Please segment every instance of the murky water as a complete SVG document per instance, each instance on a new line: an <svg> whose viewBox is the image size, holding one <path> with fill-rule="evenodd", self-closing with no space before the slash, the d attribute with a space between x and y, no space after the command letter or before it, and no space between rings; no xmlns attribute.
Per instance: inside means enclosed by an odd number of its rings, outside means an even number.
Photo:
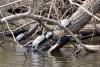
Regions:
<svg viewBox="0 0 100 67"><path fill-rule="evenodd" d="M95 53L83 55L78 58L76 58L73 56L72 55L72 49L70 48L63 48L61 51L63 52L59 52L59 51L52 55L55 55L53 56L49 56L46 54L45 56L43 53L39 53L35 52L36 53L30 52L27 54L27 60L25 57L23 52L20 52L21 50L13 44L10 42L6 42L8 43L4 43L0 48L0 67L100 67L100 55L99 53Z"/></svg>
<svg viewBox="0 0 100 67"><path fill-rule="evenodd" d="M21 49L17 46L16 46L11 42L6 41L1 47L0 45L0 67L100 67L100 53L94 53L83 55L78 58L76 58L73 56L72 55L72 49L68 48L63 48L61 53L60 51L54 53L53 56L50 56L46 54L44 55L43 53L39 53L35 52L36 53L30 52L27 54L27 60L26 57L24 55L23 50ZM2 5L6 2L10 0L1 0L4 1L0 3L0 5ZM11 0L13 1L15 0ZM98 39L100 39L99 37Z"/></svg>

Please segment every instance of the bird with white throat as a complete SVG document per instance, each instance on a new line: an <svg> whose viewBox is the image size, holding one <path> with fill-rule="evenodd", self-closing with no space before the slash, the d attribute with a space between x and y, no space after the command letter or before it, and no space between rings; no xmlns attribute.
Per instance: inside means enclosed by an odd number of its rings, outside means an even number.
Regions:
<svg viewBox="0 0 100 67"><path fill-rule="evenodd" d="M62 20L61 21L61 25L65 27L69 27L67 26L71 25L71 23L69 19L64 19Z"/></svg>

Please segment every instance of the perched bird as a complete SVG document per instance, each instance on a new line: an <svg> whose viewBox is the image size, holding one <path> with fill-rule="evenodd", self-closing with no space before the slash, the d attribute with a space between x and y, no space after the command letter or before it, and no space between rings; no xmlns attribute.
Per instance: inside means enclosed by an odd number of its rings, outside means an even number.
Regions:
<svg viewBox="0 0 100 67"><path fill-rule="evenodd" d="M69 20L69 19L65 19L61 20L61 25L65 27L67 27L72 24L71 23Z"/></svg>
<svg viewBox="0 0 100 67"><path fill-rule="evenodd" d="M49 38L52 34L52 32L45 32L41 34L42 35L37 36L35 40L32 42L33 48L34 46L36 51L40 43L44 41L44 40Z"/></svg>
<svg viewBox="0 0 100 67"><path fill-rule="evenodd" d="M39 44L45 39L45 35L43 34L36 37L36 38L32 43L32 47L35 47L35 50L37 50Z"/></svg>
<svg viewBox="0 0 100 67"><path fill-rule="evenodd" d="M47 32L45 36L47 39L52 35L52 32Z"/></svg>
<svg viewBox="0 0 100 67"><path fill-rule="evenodd" d="M16 37L17 42L18 41L22 40L25 35L25 33L22 33L20 34Z"/></svg>
<svg viewBox="0 0 100 67"><path fill-rule="evenodd" d="M28 35L32 35L36 30L38 26L37 25L39 24L35 23L33 24L30 25L32 26L28 29L27 33Z"/></svg>

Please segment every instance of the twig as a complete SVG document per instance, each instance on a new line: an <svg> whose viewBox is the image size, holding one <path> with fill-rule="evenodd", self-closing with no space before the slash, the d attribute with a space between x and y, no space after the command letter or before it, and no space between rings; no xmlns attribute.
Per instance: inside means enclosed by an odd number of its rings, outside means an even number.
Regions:
<svg viewBox="0 0 100 67"><path fill-rule="evenodd" d="M70 7L72 8L67 9L65 13L64 13L60 19L60 21L61 21L68 11L72 9L74 7Z"/></svg>
<svg viewBox="0 0 100 67"><path fill-rule="evenodd" d="M21 2L21 0L18 0L7 4L1 5L0 8L13 4L18 3L16 2Z"/></svg>
<svg viewBox="0 0 100 67"><path fill-rule="evenodd" d="M54 0L52 0L49 10L48 17L47 18L51 17L50 16L53 5ZM42 34L45 30L45 28L44 28ZM45 25L48 23L46 21ZM42 23L40 24L43 26L44 26ZM47 26L45 26L45 27L46 27Z"/></svg>
<svg viewBox="0 0 100 67"><path fill-rule="evenodd" d="M52 1L48 2L42 5L37 6L36 9L34 11L32 10L33 11L33 14L35 11L39 10L39 8L42 8L44 6L51 4ZM38 9L37 8L38 8Z"/></svg>
<svg viewBox="0 0 100 67"><path fill-rule="evenodd" d="M18 30L24 27L34 23L35 22L31 22L26 24L25 24L11 31L13 31L13 32Z"/></svg>
<svg viewBox="0 0 100 67"><path fill-rule="evenodd" d="M57 17L57 19L58 21L60 16L58 15L61 15L57 12L59 12L59 10L56 6L56 0L55 0L54 5L54 10Z"/></svg>
<svg viewBox="0 0 100 67"><path fill-rule="evenodd" d="M12 32L14 32L24 27L34 23L35 22L31 22L26 24L25 24L17 28L12 30ZM2 31L4 32L0 32L0 34L4 33L8 33L10 31Z"/></svg>

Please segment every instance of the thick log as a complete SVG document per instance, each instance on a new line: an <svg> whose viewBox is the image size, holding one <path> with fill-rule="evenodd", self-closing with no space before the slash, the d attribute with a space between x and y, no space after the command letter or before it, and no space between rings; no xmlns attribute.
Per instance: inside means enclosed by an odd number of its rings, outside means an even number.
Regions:
<svg viewBox="0 0 100 67"><path fill-rule="evenodd" d="M80 8L78 8L78 10L69 18L72 22L71 21L72 24L69 29L74 33L80 32L79 31L80 29L84 27L91 18L93 16L91 16L85 12ZM92 11L93 11L93 15L94 14L98 11L100 10L100 6L99 8L100 4L100 0L88 0L84 1L84 2L82 6L83 7L91 12ZM92 6L92 9L91 8Z"/></svg>
<svg viewBox="0 0 100 67"><path fill-rule="evenodd" d="M78 33L81 28L83 28L92 17L92 16L89 15L89 14L82 10L82 8L78 8L78 10L69 18L70 20L71 22L72 20L71 24L73 25L70 25L69 29L74 33ZM100 11L100 6L99 8L100 4L100 0L91 0L93 1L89 0L87 0L83 3L82 7L83 7L87 10L91 12L92 10L94 15L99 9ZM92 50L82 44L81 43L78 39L72 36L76 41L77 42L81 45L81 48L82 46L85 50L92 51ZM56 48L55 46L59 46L55 44L54 47L55 48L51 48L50 52L54 50L52 49L57 49ZM66 32L66 29L65 29L59 25L58 24L59 27L64 29ZM91 5L93 8L91 10ZM69 32L71 35L70 31ZM91 4L91 3L92 3L93 4Z"/></svg>
<svg viewBox="0 0 100 67"><path fill-rule="evenodd" d="M90 45L86 44L85 46L90 50L94 52L96 52L100 51L100 45Z"/></svg>
<svg viewBox="0 0 100 67"><path fill-rule="evenodd" d="M80 34L84 35L88 35L93 34L93 31L95 35L100 35L100 24L96 24L96 29L95 29L93 24L87 24L85 27L80 30Z"/></svg>

